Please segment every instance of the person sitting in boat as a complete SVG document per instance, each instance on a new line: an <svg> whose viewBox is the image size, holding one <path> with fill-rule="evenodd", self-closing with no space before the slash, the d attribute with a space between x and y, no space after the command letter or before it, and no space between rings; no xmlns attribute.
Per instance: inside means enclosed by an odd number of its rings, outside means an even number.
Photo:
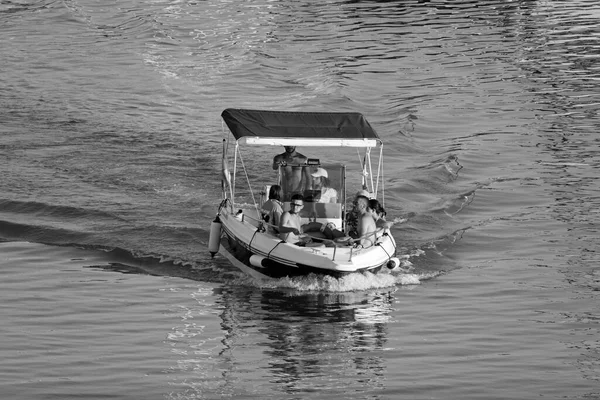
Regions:
<svg viewBox="0 0 600 400"><path fill-rule="evenodd" d="M330 181L328 177L328 173L325 169L321 168L317 168L317 170L313 173L311 175L313 179L313 184L316 189L320 189L320 196L317 201L320 203L333 203L337 202L337 197L338 195L336 190L330 186Z"/></svg>
<svg viewBox="0 0 600 400"><path fill-rule="evenodd" d="M350 243L363 248L369 247L375 244L378 238L380 238L386 231L390 229L393 224L393 222L386 221L386 211L378 200L374 199L370 199L366 209L359 219L359 224L358 228L359 232L359 237Z"/></svg>
<svg viewBox="0 0 600 400"><path fill-rule="evenodd" d="M296 194L292 196L290 204L290 210L283 213L280 220L279 231L280 238L285 242L300 245L306 244L310 239L303 236L303 229L301 225L300 211L301 211L304 205L303 196L299 194Z"/></svg>
<svg viewBox="0 0 600 400"><path fill-rule="evenodd" d="M276 170L281 167L282 178L281 180L284 185L283 189L285 201L287 201L293 193L303 193L305 189L310 188L311 181L308 167L299 166L307 163L308 158L297 151L295 146L284 146L286 152L276 155L273 159L272 169Z"/></svg>
<svg viewBox="0 0 600 400"><path fill-rule="evenodd" d="M269 191L268 200L264 202L261 212L263 216L264 221L268 224L267 232L275 235L279 233L279 226L281 217L283 213L283 205L281 201L282 197L282 189L280 185L272 185Z"/></svg>
<svg viewBox="0 0 600 400"><path fill-rule="evenodd" d="M385 231L390 229L394 223L393 221L386 221L386 211L378 200L374 199L369 199L369 205L368 210L375 222L377 229L377 238L382 236Z"/></svg>
<svg viewBox="0 0 600 400"><path fill-rule="evenodd" d="M366 210L369 204L370 194L366 190L362 190L357 193L353 202L353 206L351 210L347 213L346 219L346 223L347 235L356 239L359 235L360 237L358 229L359 218Z"/></svg>
<svg viewBox="0 0 600 400"><path fill-rule="evenodd" d="M357 248L358 246L365 248L372 246L376 240L376 234L377 228L376 221L372 214L372 210L369 204L369 200L363 196L359 196L357 200L357 206L359 214L358 217L358 223L357 230L358 236L349 242ZM377 200L374 201L378 204Z"/></svg>

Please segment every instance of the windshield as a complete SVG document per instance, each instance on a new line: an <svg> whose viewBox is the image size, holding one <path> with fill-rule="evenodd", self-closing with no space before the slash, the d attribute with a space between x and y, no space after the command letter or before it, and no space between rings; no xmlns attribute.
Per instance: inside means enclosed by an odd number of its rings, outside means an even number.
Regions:
<svg viewBox="0 0 600 400"><path fill-rule="evenodd" d="M325 164L321 165L293 165L281 166L279 170L280 184L283 190L283 201L290 201L292 196L296 194L302 195L305 202L326 203L344 203L345 166L341 164Z"/></svg>

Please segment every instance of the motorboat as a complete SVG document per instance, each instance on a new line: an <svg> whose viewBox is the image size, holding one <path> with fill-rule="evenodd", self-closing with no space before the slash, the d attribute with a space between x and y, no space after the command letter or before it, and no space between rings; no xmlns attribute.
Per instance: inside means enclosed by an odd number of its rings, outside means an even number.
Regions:
<svg viewBox="0 0 600 400"><path fill-rule="evenodd" d="M222 198L215 219L211 223L208 247L212 257L219 253L244 272L258 279L304 276L312 273L339 277L354 273L377 273L383 268L393 268L400 263L396 255L396 243L388 227L378 227L369 246L365 247L356 245L362 239L348 236L348 219L357 190L347 194L347 165L334 161L341 150L349 150L358 152L358 161L355 169L360 176L361 188L382 202L384 194L383 175L383 143L362 114L354 112L308 112L256 110L227 108L222 113L224 135L221 174ZM303 199L303 207L298 214L303 227L311 226L318 229L304 229L301 243L284 240L278 226L272 225L262 210L272 185L280 185L282 211L289 211L293 199ZM251 151L259 146L274 146L310 148L330 154L324 163L318 158L303 158L290 163L282 162L278 164L259 156L253 156ZM326 171L330 186L336 195L323 202L323 188L316 187L312 177L322 170ZM264 169L265 174L254 174L253 179L278 172L276 181L251 184L248 175L248 159L252 160L253 169ZM371 154L373 149L379 149L377 169L373 174ZM233 160L233 169L228 168Z"/></svg>

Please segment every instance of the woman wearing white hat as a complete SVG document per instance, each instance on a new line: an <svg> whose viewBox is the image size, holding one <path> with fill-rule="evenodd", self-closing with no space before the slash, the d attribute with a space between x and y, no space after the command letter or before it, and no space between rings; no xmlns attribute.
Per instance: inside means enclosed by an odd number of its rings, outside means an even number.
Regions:
<svg viewBox="0 0 600 400"><path fill-rule="evenodd" d="M337 191L331 187L327 171L322 168L318 168L315 172L311 174L315 188L321 190L321 194L318 200L319 203L335 203L337 200Z"/></svg>

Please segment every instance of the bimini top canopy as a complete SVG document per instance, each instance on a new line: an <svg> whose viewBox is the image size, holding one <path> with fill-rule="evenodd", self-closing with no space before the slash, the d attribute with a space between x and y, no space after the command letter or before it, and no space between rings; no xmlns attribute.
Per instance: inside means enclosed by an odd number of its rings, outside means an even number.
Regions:
<svg viewBox="0 0 600 400"><path fill-rule="evenodd" d="M241 143L258 145L295 146L363 147L376 147L380 142L379 137L364 117L359 113L353 113L270 111L239 109L227 109L222 112L222 117L236 139Z"/></svg>

